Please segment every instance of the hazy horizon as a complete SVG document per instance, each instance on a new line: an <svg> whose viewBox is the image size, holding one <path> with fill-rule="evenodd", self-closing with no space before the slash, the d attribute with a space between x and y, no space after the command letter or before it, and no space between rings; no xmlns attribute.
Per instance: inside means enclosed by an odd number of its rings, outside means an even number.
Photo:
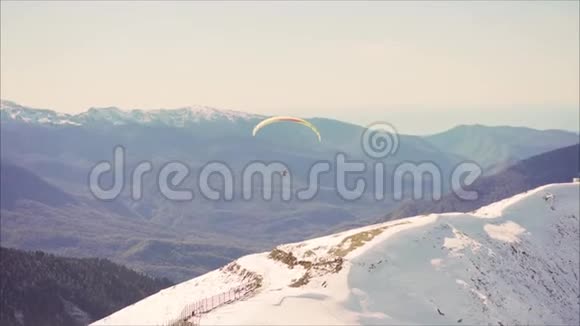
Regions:
<svg viewBox="0 0 580 326"><path fill-rule="evenodd" d="M84 111L91 107L108 107L157 109L201 105L267 115L289 115L332 118L361 125L377 121L389 121L405 134L431 134L461 124L507 125L579 131L579 2L313 2L137 2L3 2L1 6L1 98L24 105L71 113Z"/></svg>

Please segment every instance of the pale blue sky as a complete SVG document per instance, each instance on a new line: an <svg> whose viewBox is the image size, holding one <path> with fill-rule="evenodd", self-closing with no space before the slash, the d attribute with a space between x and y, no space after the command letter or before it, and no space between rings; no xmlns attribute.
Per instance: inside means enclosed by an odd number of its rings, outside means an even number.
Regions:
<svg viewBox="0 0 580 326"><path fill-rule="evenodd" d="M380 120L392 122L403 132L423 134L438 131L462 123L480 123L494 125L525 125L542 129L555 128L578 130L579 86L579 2L318 2L168 2L1 2L1 96L25 105L51 108L67 112L83 111L92 106L118 106L124 108L168 108L199 104L266 114L331 117L362 124Z"/></svg>

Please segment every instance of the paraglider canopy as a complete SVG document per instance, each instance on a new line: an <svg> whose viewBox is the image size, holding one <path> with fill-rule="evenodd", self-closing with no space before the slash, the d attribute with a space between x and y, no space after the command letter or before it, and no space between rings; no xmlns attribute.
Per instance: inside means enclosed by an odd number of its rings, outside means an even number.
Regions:
<svg viewBox="0 0 580 326"><path fill-rule="evenodd" d="M252 133L254 137L260 129L270 124L281 122L291 122L300 124L305 126L311 129L317 136L320 143L321 141L321 136L318 130L314 125L307 121L303 119L295 117L285 116L276 116L274 117L268 118L262 121L255 126Z"/></svg>

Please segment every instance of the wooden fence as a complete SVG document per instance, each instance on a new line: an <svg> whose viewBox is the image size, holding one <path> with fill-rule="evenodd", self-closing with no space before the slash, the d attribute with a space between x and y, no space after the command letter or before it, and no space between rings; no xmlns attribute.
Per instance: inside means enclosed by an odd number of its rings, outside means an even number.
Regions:
<svg viewBox="0 0 580 326"><path fill-rule="evenodd" d="M220 293L210 297L205 298L187 305L183 309L179 316L179 317L172 319L163 324L163 326L199 326L202 315L223 305L231 303L245 298L252 294L256 288L256 284L252 283L252 284L243 285L229 290L229 291Z"/></svg>

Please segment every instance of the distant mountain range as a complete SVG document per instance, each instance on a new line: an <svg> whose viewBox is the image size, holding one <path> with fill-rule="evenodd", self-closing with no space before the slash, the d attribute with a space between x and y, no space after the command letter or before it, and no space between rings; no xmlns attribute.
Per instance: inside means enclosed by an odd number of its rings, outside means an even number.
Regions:
<svg viewBox="0 0 580 326"><path fill-rule="evenodd" d="M116 107L96 108L91 108L85 112L77 114L71 114L61 113L47 109L33 109L25 107L13 102L3 100L1 104L2 106L2 118L21 122L54 125L87 125L103 123L109 123L115 125L126 125L130 124L151 125L161 125L171 127L186 127L194 123L202 121L225 119L231 121L255 119L259 119L263 116L230 110L219 110L211 107L201 106L186 107L168 110L163 109L149 110L141 110L137 109L129 111L124 111Z"/></svg>
<svg viewBox="0 0 580 326"><path fill-rule="evenodd" d="M0 168L2 175L0 186L1 202L1 231L2 245L29 250L41 250L79 257L105 257L131 266L136 269L155 275L168 277L174 279L182 279L187 275L198 275L210 269L218 267L248 252L249 248L234 241L219 241L221 237L212 233L191 231L188 237L179 232L142 218L129 208L118 202L103 202L84 197L68 194L29 171L11 164L1 163Z"/></svg>
<svg viewBox="0 0 580 326"><path fill-rule="evenodd" d="M400 203L392 200L392 185L387 183L385 201L374 200L373 174L370 168L364 173L349 175L346 181L351 186L359 176L369 183L358 201L347 201L337 194L334 170L320 177L318 195L311 201L282 201L276 192L272 201L258 199L247 201L241 199L241 187L236 187L233 201L213 201L205 199L197 190L196 181L202 165L214 161L224 162L234 170L234 179L239 186L242 168L249 162L284 162L292 172L294 189L306 188L310 166L321 161L333 162L338 152L345 153L349 159L374 164L375 160L366 156L361 146L363 127L331 119L313 118L308 120L317 126L324 138L320 144L307 128L283 124L262 130L257 137L252 137L251 130L264 117L254 114L196 106L172 110L140 110L124 111L117 108L95 108L73 115L26 107L9 101L2 101L0 112L3 180L2 184L1 233L3 245L30 250L42 250L72 256L94 256L105 257L153 275L169 277L173 280L184 280L220 266L244 254L267 249L282 242L292 242L371 222L396 208ZM517 128L508 133L500 132L504 127L465 126L461 129L483 129L470 136L474 144L484 143L491 148L504 146L505 156L486 150L474 154L482 166L489 166L488 173L493 173L522 159L535 155L542 147L551 150L578 143L578 134L560 131L545 131ZM95 199L89 191L87 182L90 169L98 162L112 159L113 148L119 144L127 150L126 170L130 171L143 160L153 162L153 170L145 176L143 199L132 201L127 186L117 199L105 202ZM452 131L429 137L399 135L399 151L384 160L387 178L399 163L431 161L440 167L445 181L456 165L472 154L457 149L467 134ZM171 202L161 195L155 178L164 164L175 161L184 162L192 171L181 187L194 190L195 199L190 202ZM258 183L253 189L257 198L263 189ZM103 182L111 181L108 175Z"/></svg>
<svg viewBox="0 0 580 326"><path fill-rule="evenodd" d="M479 179L472 185L468 186L465 190L474 191L479 195L477 200L464 201L451 192L438 201L407 201L387 216L386 220L396 219L423 214L453 212L467 212L514 195L546 184L570 182L576 177L580 177L580 167L579 163L580 145L577 144L538 155L524 160L496 174Z"/></svg>
<svg viewBox="0 0 580 326"><path fill-rule="evenodd" d="M21 200L28 200L46 204L50 206L62 206L68 204L74 204L76 201L73 196L68 194L37 176L20 167L4 163L0 161L0 180L3 180L0 184L1 190L0 197L2 205L2 209L10 210L16 207L16 203Z"/></svg>
<svg viewBox="0 0 580 326"><path fill-rule="evenodd" d="M495 168L496 172L503 167L534 155L540 154L554 149L554 144L558 144L562 147L580 142L578 136L566 131L558 130L537 130L529 128L504 126L498 127L491 127L480 125L462 125L438 134L426 137L429 142L439 149L479 163L484 168ZM495 165L500 165L499 169Z"/></svg>
<svg viewBox="0 0 580 326"><path fill-rule="evenodd" d="M168 280L154 279L113 263L105 259L79 259L56 256L39 251L29 252L6 248L0 248L0 286L1 290L0 301L0 324L7 326L46 326L50 325L69 326L82 326L157 292L171 285Z"/></svg>

